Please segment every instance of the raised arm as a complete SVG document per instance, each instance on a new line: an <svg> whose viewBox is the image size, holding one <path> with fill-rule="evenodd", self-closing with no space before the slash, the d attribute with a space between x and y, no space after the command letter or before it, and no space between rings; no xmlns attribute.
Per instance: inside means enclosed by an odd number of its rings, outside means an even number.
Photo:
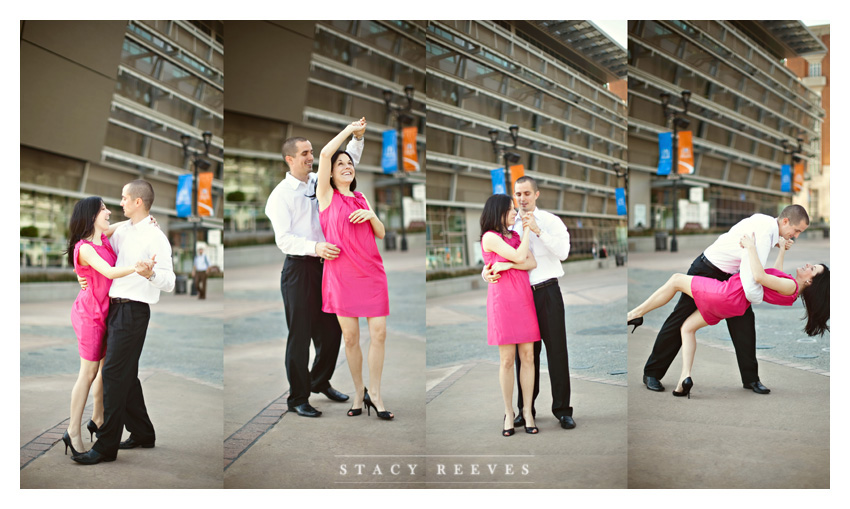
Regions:
<svg viewBox="0 0 850 509"><path fill-rule="evenodd" d="M108 237L106 238L111 238L111 237L114 233L118 227L130 221L128 220L124 220L126 221L123 221L111 224L110 227L103 233Z"/></svg>
<svg viewBox="0 0 850 509"><path fill-rule="evenodd" d="M788 242L784 237L779 237L779 243L778 241L779 249L779 253L775 262L774 268L781 271L783 268L785 253L788 247Z"/></svg>
<svg viewBox="0 0 850 509"><path fill-rule="evenodd" d="M570 238L568 230L565 224L555 216L541 215L541 220L539 224L532 212L528 212L523 217L523 226L527 224L531 231L538 236L543 245L561 261L567 260L570 250Z"/></svg>
<svg viewBox="0 0 850 509"><path fill-rule="evenodd" d="M333 190L330 184L331 170L331 159L333 155L344 141L353 133L361 129L365 126L365 118L348 125L322 148L320 153L317 177L316 196L319 203L319 211L328 207L331 201Z"/></svg>
<svg viewBox="0 0 850 509"><path fill-rule="evenodd" d="M755 241L755 233L752 236L746 235L741 239L741 244L747 251L748 256L746 260L742 260L741 267L743 272L745 264L749 266L754 280L758 284L771 289L783 295L793 295L796 290L796 285L795 281L790 279L777 277L766 273L759 257Z"/></svg>
<svg viewBox="0 0 850 509"><path fill-rule="evenodd" d="M134 266L116 267L110 266L95 250L90 244L84 244L80 246L78 258L83 265L89 265L101 274L109 279L116 279L126 276L135 272Z"/></svg>

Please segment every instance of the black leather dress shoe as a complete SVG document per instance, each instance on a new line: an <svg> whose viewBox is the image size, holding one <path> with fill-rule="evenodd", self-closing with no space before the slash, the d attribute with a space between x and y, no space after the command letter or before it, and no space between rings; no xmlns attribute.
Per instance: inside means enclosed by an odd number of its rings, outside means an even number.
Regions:
<svg viewBox="0 0 850 509"><path fill-rule="evenodd" d="M766 394L770 393L770 389L766 388L760 381L756 381L744 384L743 383L743 388L752 390L756 393L761 394Z"/></svg>
<svg viewBox="0 0 850 509"><path fill-rule="evenodd" d="M289 411L295 411L299 415L307 417L318 417L322 415L322 412L318 410L313 407L308 403L303 404L289 407Z"/></svg>
<svg viewBox="0 0 850 509"><path fill-rule="evenodd" d="M645 375L643 377L643 382L649 390L660 392L664 391L664 388L660 381L656 378Z"/></svg>
<svg viewBox="0 0 850 509"><path fill-rule="evenodd" d="M148 442L142 442L135 440L132 436L119 444L119 449L132 449L138 447L147 448L151 448L155 447L155 439Z"/></svg>
<svg viewBox="0 0 850 509"><path fill-rule="evenodd" d="M87 452L72 457L73 460L81 464L88 465L93 465L102 462L108 462L115 461L118 455L109 456L98 453L96 450L92 449Z"/></svg>
<svg viewBox="0 0 850 509"><path fill-rule="evenodd" d="M325 389L318 392L324 395L328 398L334 401L341 402L347 401L350 397L347 395L342 393L330 386Z"/></svg>
<svg viewBox="0 0 850 509"><path fill-rule="evenodd" d="M576 427L576 423L575 422L571 416L560 416L559 419L562 428L567 429L572 429Z"/></svg>

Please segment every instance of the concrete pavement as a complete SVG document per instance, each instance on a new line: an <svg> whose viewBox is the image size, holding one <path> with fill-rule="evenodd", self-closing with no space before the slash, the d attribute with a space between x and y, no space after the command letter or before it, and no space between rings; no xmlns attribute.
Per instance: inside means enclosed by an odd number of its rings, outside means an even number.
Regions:
<svg viewBox="0 0 850 509"><path fill-rule="evenodd" d="M157 433L156 448L120 451L117 461L86 467L73 462L64 452L61 436L67 426L71 391L79 369L76 338L70 323L71 300L21 304L20 381L21 410L20 414L21 488L220 488L222 484L221 458L222 454L222 326L221 315L223 295L218 292L209 294L203 302L192 296L163 293L160 302L152 306L150 325L140 363L140 374L147 407ZM91 396L83 415L83 423L87 422L91 414ZM84 444L90 448L89 436L83 427Z"/></svg>
<svg viewBox="0 0 850 509"><path fill-rule="evenodd" d="M374 415L346 416L351 403L332 402L322 395L313 395L309 402L324 413L320 418L305 418L286 410L288 386L283 360L287 332L279 284L282 261L229 270L225 285L225 402L224 487L229 488L391 488L422 487L422 457L425 452L425 407L423 389L425 383L424 276L423 252L392 252L382 254L388 278L390 301L382 391L385 404L396 416L393 421L382 421ZM354 389L344 352L341 347L332 385L343 393L352 394ZM368 383L367 355L369 335L365 319L361 319L361 345L364 355L364 380Z"/></svg>
<svg viewBox="0 0 850 509"><path fill-rule="evenodd" d="M728 330L722 323L696 332L698 343L692 376L694 383L690 400L672 397L681 368L681 354L676 358L662 381L666 390L660 393L647 390L642 383L643 366L650 352L658 330L675 305L675 300L647 315L643 326L629 337L628 442L629 488L830 488L830 425L829 332L824 337L808 338L801 332L803 311L800 302L789 308L761 304L755 308L760 379L772 392L766 396L743 389ZM636 306L674 272L685 272L700 251L690 250L678 253L642 253L630 255L629 286L629 307ZM790 273L805 262L829 264L829 244L827 240L800 240L786 255L785 271ZM775 249L767 264L773 265Z"/></svg>
<svg viewBox="0 0 850 509"><path fill-rule="evenodd" d="M566 275L559 281L565 303L571 378L571 402L577 427L571 430L563 430L550 411L551 393L544 347L541 357L540 393L536 403L538 435L528 435L520 427L512 437L501 437L503 407L498 379L498 348L486 345L486 288L428 300L427 467L428 488L626 488L627 474L626 343L620 318L625 315L626 293L626 267L616 267Z"/></svg>

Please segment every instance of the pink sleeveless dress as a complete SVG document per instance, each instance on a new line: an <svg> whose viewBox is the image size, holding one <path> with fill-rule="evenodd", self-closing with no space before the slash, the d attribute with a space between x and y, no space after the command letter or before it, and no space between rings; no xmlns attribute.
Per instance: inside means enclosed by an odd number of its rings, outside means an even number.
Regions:
<svg viewBox="0 0 850 509"><path fill-rule="evenodd" d="M320 212L320 222L326 241L339 247L340 251L338 258L324 261L322 288L322 310L327 313L333 313L345 317L377 317L389 315L389 308L387 279L381 256L378 250L374 232L369 221L357 224L350 223L349 215L357 209L369 209L365 198L362 193L355 191L353 197L346 196L334 190L331 203L326 209Z"/></svg>
<svg viewBox="0 0 850 509"><path fill-rule="evenodd" d="M487 307L487 317L488 329L487 333L488 345L506 345L540 341L541 337L528 272L523 270L510 269L500 272L498 283L488 284ZM487 252L482 250L485 264L510 261L495 252ZM522 239L518 233L513 233L510 239L496 232L492 232L498 235L513 248L518 248Z"/></svg>
<svg viewBox="0 0 850 509"><path fill-rule="evenodd" d="M692 279L691 288L696 305L698 310L708 325L714 325L726 318L743 315L750 305L740 280L740 274L736 274L726 281L719 281L708 277L696 276ZM799 288L790 296L783 295L769 288L764 287L764 302L777 305L790 306L795 302L799 292ZM793 277L777 269L767 268L764 272L779 277L794 280Z"/></svg>
<svg viewBox="0 0 850 509"><path fill-rule="evenodd" d="M103 234L101 238L102 245L98 246L91 242L83 239L77 242L74 248L74 264L76 273L86 278L87 282L87 289L80 291L72 307L71 314L72 325L78 338L78 348L80 357L90 361L99 361L105 356L106 344L105 338L106 330L106 320L109 308L109 299L108 294L112 281L98 272L91 266L79 265L78 260L80 247L85 243L91 245L102 259L111 266L115 265L117 257L107 237Z"/></svg>

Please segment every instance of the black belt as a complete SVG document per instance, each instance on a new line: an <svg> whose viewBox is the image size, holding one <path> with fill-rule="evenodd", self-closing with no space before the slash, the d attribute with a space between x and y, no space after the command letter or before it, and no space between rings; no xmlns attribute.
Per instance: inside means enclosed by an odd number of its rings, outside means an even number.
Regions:
<svg viewBox="0 0 850 509"><path fill-rule="evenodd" d="M532 286L532 290L535 291L548 286L555 284L559 283L558 282L557 278L552 278L537 284L531 285Z"/></svg>
<svg viewBox="0 0 850 509"><path fill-rule="evenodd" d="M130 299L122 298L110 298L110 303L115 304L137 302Z"/></svg>
<svg viewBox="0 0 850 509"><path fill-rule="evenodd" d="M319 257L310 256L306 255L291 255L287 254L286 256L288 259L301 260L312 260L321 262L323 259Z"/></svg>
<svg viewBox="0 0 850 509"><path fill-rule="evenodd" d="M712 263L711 263L704 254L700 254L700 259L709 267L714 270L719 272L726 273L726 272L718 268Z"/></svg>

